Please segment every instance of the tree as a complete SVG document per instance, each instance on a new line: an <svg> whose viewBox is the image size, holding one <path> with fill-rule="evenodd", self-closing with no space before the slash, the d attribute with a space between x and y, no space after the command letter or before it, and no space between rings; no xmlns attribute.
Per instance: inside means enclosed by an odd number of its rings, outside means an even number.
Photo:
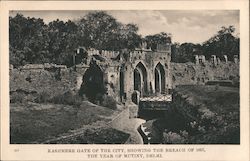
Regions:
<svg viewBox="0 0 250 161"><path fill-rule="evenodd" d="M138 27L134 24L123 24L119 22L112 16L103 11L94 11L96 12L91 12L81 19L79 20L78 24L81 35L81 45L86 47L88 48L90 47L95 48L101 50L119 50L123 49L128 48L132 49L139 45L140 37L137 33L138 29Z"/></svg>
<svg viewBox="0 0 250 161"><path fill-rule="evenodd" d="M139 46L142 40L141 36L137 34L137 33L139 29L137 25L135 24L125 24L127 25L123 25L121 31L121 36L122 42L121 49L127 49L132 50Z"/></svg>
<svg viewBox="0 0 250 161"><path fill-rule="evenodd" d="M157 46L157 44L162 44L171 43L171 35L170 33L160 32L162 33L151 35L149 35L145 37L145 41L147 42L147 47L153 49L151 50L156 50Z"/></svg>
<svg viewBox="0 0 250 161"><path fill-rule="evenodd" d="M230 61L231 60L232 60L234 55L238 55L239 57L239 38L234 36L233 34L235 31L235 30L234 26L225 27L223 26L217 33L217 34L205 42L203 44L203 52L206 57L210 57L211 55L215 55L219 57L222 57L223 55L227 55Z"/></svg>
<svg viewBox="0 0 250 161"><path fill-rule="evenodd" d="M69 66L73 66L72 58L74 54L76 48L79 47L78 32L78 28L77 26L74 22L70 21L64 22L57 19L58 20L53 21L48 24L48 32L50 40L49 43L49 47L50 55L47 57L49 58L51 62L58 64L65 64Z"/></svg>
<svg viewBox="0 0 250 161"><path fill-rule="evenodd" d="M21 14L17 14L14 18L10 17L9 29L10 33L10 63L14 65L14 66L18 66L23 65L29 63L42 63L46 61L46 56L48 53L48 43L49 39L46 30L46 26L43 21L43 20L39 18L40 19L30 18L31 17L26 18L22 15Z"/></svg>
<svg viewBox="0 0 250 161"><path fill-rule="evenodd" d="M174 43L171 48L172 53L171 56L172 58L170 59L174 62L182 63L189 62L193 62L194 58L194 55L198 55L202 54L201 47L201 45L200 44L186 43L181 44L181 45L177 43Z"/></svg>

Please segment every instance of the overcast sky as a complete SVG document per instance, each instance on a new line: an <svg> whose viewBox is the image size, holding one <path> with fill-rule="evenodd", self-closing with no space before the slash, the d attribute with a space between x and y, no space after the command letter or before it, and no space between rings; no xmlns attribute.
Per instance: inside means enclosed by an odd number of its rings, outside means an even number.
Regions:
<svg viewBox="0 0 250 161"><path fill-rule="evenodd" d="M154 11L146 10L142 11L136 10L138 11L106 11L111 15L115 17L119 22L126 23L136 23L139 27L139 34L144 36L149 34L153 34L163 32L171 33L173 42L178 42L182 43L184 42L201 43L207 40L212 36L223 26L227 26L232 25L236 27L236 34L239 33L239 10L200 10L196 11L192 10L182 10ZM42 18L45 23L58 19L63 21L79 19L88 13L88 11L17 11L27 17L31 17ZM15 16L17 12L11 11L9 16Z"/></svg>

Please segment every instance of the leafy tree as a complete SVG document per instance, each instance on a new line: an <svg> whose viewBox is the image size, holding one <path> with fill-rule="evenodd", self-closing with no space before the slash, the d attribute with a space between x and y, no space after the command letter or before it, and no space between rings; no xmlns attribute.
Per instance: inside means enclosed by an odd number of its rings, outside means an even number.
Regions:
<svg viewBox="0 0 250 161"><path fill-rule="evenodd" d="M101 11L102 12L91 12L88 14L82 19L80 21L78 25L82 31L82 34L84 38L82 46L83 45L87 47L92 47L98 49L104 49L117 48L118 44L117 43L119 39L119 31L121 24L116 21L116 19L109 15L105 12ZM114 44L111 47L110 44Z"/></svg>
<svg viewBox="0 0 250 161"><path fill-rule="evenodd" d="M41 18L31 18L18 14L14 17L9 17L9 23L10 57L10 63L16 67L30 63L47 63L65 64L72 67L73 63L72 59L78 47L91 48L95 48L101 50L115 50L126 51L128 52L138 47L142 40L147 42L147 47L156 50L158 44L171 43L171 34L162 32L158 34L150 35L143 38L138 33L138 26L135 24L123 24L119 22L112 16L103 11L95 11L89 13L78 21L76 22L69 21L65 22L58 20L53 21L46 25ZM193 61L195 54L204 54L208 58L212 55L216 55L221 58L224 55L228 55L230 61L233 59L233 55L239 55L239 38L234 35L235 29L232 25L228 27L222 27L217 33L217 34L202 44L185 43L181 44L176 43L172 45L172 61L177 62L184 62ZM76 56L76 63L80 63L86 55L86 52L82 52Z"/></svg>
<svg viewBox="0 0 250 161"><path fill-rule="evenodd" d="M171 51L172 49L172 61L175 62L183 63L188 62L192 62L194 59L194 55L197 55L202 54L201 47L201 45L200 44L186 43L181 44L181 45L177 43L174 43L172 46Z"/></svg>
<svg viewBox="0 0 250 161"><path fill-rule="evenodd" d="M65 64L69 66L73 65L72 58L75 53L74 54L75 50L79 45L78 34L78 29L77 25L73 22L68 20L65 24L64 22L57 19L56 21L53 21L48 24L48 32L50 40L49 43L49 48L50 54L48 57L51 61L52 62L58 64Z"/></svg>
<svg viewBox="0 0 250 161"><path fill-rule="evenodd" d="M201 45L200 44L186 43L181 44L181 45L176 43L172 45L172 61L175 62L182 62L180 63L193 61L194 57L194 55L198 55L202 54L206 56L207 60L208 59L212 56L210 55L215 55L221 58L223 55L227 55L230 61L231 60L232 60L234 55L238 55L239 57L239 38L235 36L234 35L235 29L233 26L223 27L218 31L216 35L212 37Z"/></svg>
<svg viewBox="0 0 250 161"><path fill-rule="evenodd" d="M121 34L122 44L121 49L127 49L132 50L139 46L142 40L141 36L137 34L137 33L139 29L137 25L135 24L126 24L125 26L124 24L121 30Z"/></svg>
<svg viewBox="0 0 250 161"><path fill-rule="evenodd" d="M162 33L151 35L149 35L145 37L145 41L146 41L148 46L146 47L153 49L151 50L156 50L157 46L157 44L160 44L171 43L171 35L170 33L160 32Z"/></svg>
<svg viewBox="0 0 250 161"><path fill-rule="evenodd" d="M48 54L48 41L49 39L46 30L46 26L43 21L43 20L39 18L40 19L30 18L31 17L26 18L22 15L21 14L17 14L14 18L10 17L9 29L10 33L9 40L10 38L10 63L14 65L15 66L23 65L29 63L42 63L47 60L45 59L47 54Z"/></svg>
<svg viewBox="0 0 250 161"><path fill-rule="evenodd" d="M81 44L82 46L95 48L101 50L119 50L127 48L132 49L139 45L139 44L141 37L137 34L138 28L135 24L128 24L126 25L119 22L113 17L105 12L103 11L94 11L96 12L91 12L81 19L80 19L78 23L81 35Z"/></svg>
<svg viewBox="0 0 250 161"><path fill-rule="evenodd" d="M203 43L203 49L202 49L204 54L207 58L211 56L211 55L215 55L219 57L221 57L224 55L228 55L229 60L231 60L233 59L233 55L238 55L239 57L239 38L234 36L233 34L235 31L235 27L233 26L225 27L223 26L217 33L216 35L210 38L210 39Z"/></svg>

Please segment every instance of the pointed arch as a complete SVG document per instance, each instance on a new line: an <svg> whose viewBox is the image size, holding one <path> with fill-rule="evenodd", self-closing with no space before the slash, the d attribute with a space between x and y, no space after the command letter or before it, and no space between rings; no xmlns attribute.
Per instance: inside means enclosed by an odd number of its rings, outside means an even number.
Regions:
<svg viewBox="0 0 250 161"><path fill-rule="evenodd" d="M165 85L166 81L166 72L165 74L164 66L160 63L159 62L156 66L154 71L155 75L155 92L160 94L164 94L166 90L165 88L166 84Z"/></svg>
<svg viewBox="0 0 250 161"><path fill-rule="evenodd" d="M91 63L89 68L85 73L83 77L83 83L80 90L80 94L84 94L88 97L90 101L94 101L97 97L99 95L101 95L105 93L104 82L103 76L104 74L102 69L97 64L93 63Z"/></svg>
<svg viewBox="0 0 250 161"><path fill-rule="evenodd" d="M147 71L145 66L140 62L136 65L136 66L134 70L134 90L136 90L140 92L142 96L146 94L148 90L147 87Z"/></svg>

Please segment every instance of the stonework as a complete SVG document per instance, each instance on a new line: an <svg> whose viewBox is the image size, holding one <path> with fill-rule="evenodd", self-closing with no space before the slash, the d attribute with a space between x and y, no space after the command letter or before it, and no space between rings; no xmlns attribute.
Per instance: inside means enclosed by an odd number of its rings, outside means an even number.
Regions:
<svg viewBox="0 0 250 161"><path fill-rule="evenodd" d="M90 97L98 97L98 93L105 94L113 97L117 102L130 102L133 100L138 103L138 98L142 97L162 95L170 94L172 88L178 85L197 84L204 84L208 81L213 80L230 80L235 79L239 80L239 61L237 56L234 57L234 61L228 61L226 55L224 55L221 62L214 54L207 62L204 55L195 55L195 62L181 63L171 63L171 44L157 45L157 50L146 49L146 45L142 43L142 47L129 52L103 51L93 49L87 50L88 54L87 61L70 68L63 65L49 64L28 64L17 69L10 65L10 92L12 93L18 91L26 91L26 93L49 93L52 95L58 95L69 90L73 91L86 93L86 91L91 91L88 93Z"/></svg>
<svg viewBox="0 0 250 161"><path fill-rule="evenodd" d="M146 96L156 94L167 94L168 89L172 89L172 85L170 73L170 69L171 51L170 44L163 45L158 45L157 51L153 51L150 49L145 49L145 44L144 47L130 52L124 53L115 52L111 51L103 51L99 52L95 50L88 51L88 55L91 55L91 59L92 65L96 65L103 74L102 82L107 94L112 96L118 101L124 102L132 100L132 95L134 91L138 91L141 96Z"/></svg>

